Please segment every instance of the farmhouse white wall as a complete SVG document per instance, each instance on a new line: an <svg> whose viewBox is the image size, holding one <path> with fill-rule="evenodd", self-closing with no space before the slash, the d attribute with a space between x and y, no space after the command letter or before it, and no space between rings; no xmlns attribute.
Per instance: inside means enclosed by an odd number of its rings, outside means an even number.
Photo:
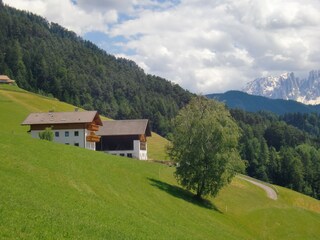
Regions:
<svg viewBox="0 0 320 240"><path fill-rule="evenodd" d="M140 141L138 140L134 140L134 147L136 159L137 157L140 160L145 160L149 159L147 157L147 142L146 144L146 148L145 150L141 150L140 147Z"/></svg>
<svg viewBox="0 0 320 240"><path fill-rule="evenodd" d="M115 155L129 157L131 153L131 155L132 157L140 160L148 160L147 153L147 143L146 146L146 150L140 150L140 141L138 140L134 140L134 149L132 150L130 150L106 151L107 153Z"/></svg>
<svg viewBox="0 0 320 240"><path fill-rule="evenodd" d="M95 142L87 142L86 140L86 136L90 134L90 131L89 131L85 129L65 129L61 130L53 130L54 136L54 141L60 143L70 145L74 145L79 144L79 147L86 148L86 149L95 150ZM32 137L40 139L39 138L39 132L41 132L41 130L31 130L31 133ZM69 131L69 135L70 136L66 137L65 133ZM75 132L78 132L78 136L75 136ZM59 136L56 135L57 132Z"/></svg>

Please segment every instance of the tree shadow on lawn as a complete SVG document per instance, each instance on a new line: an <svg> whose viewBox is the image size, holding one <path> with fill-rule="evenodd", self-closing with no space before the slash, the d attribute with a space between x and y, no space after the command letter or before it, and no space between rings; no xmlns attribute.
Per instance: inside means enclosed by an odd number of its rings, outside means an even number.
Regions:
<svg viewBox="0 0 320 240"><path fill-rule="evenodd" d="M148 179L151 183L150 184L155 187L156 187L161 190L166 192L175 197L178 198L182 199L188 202L207 209L211 209L216 211L220 213L222 213L212 202L206 199L199 199L195 198L195 195L190 192L179 187L152 178L148 178Z"/></svg>

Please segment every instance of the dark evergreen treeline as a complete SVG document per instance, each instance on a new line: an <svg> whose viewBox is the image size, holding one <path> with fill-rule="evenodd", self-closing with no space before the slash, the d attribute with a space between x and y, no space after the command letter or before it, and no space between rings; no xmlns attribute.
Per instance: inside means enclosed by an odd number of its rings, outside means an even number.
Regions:
<svg viewBox="0 0 320 240"><path fill-rule="evenodd" d="M292 125L306 132L315 137L320 136L320 114L316 113L307 114L301 113L287 113L280 117L280 119L291 125Z"/></svg>
<svg viewBox="0 0 320 240"><path fill-rule="evenodd" d="M316 198L320 200L320 164L319 135L311 129L319 129L320 116L316 114L289 114L282 116L278 116L268 112L250 113L240 110L231 110L231 114L238 123L242 131L242 136L240 142L239 148L242 159L246 160L247 164L247 171L248 175L262 180L293 189ZM310 134L304 131L307 125ZM292 126L293 123L296 127Z"/></svg>
<svg viewBox="0 0 320 240"><path fill-rule="evenodd" d="M191 94L179 86L159 77L148 75L132 61L124 59L118 59L102 50L90 42L83 40L75 34L54 23L50 23L45 19L36 15L4 6L0 2L0 74L5 74L16 81L19 86L27 90L53 96L59 99L86 109L97 109L100 113L112 118L119 119L150 118L153 130L163 135L167 134L170 130L169 120L175 116L178 110L190 100Z"/></svg>

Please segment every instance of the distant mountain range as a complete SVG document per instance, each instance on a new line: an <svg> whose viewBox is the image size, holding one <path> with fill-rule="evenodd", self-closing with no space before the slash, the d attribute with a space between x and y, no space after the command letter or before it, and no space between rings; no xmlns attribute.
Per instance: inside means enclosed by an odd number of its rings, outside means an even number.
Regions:
<svg viewBox="0 0 320 240"><path fill-rule="evenodd" d="M298 112L303 113L309 113L313 112L320 113L320 105L306 105L296 101L290 100L275 99L271 99L266 97L252 95L239 91L230 91L220 94L211 94L207 95L208 98L215 99L219 101L223 102L230 108L237 108L242 109L246 111L252 112L265 111L269 111L281 115L281 114Z"/></svg>
<svg viewBox="0 0 320 240"><path fill-rule="evenodd" d="M245 92L253 95L257 95L275 99L295 100L307 104L320 104L320 69L315 71L310 71L309 76L305 78L301 78L295 77L294 73L285 73L279 76L273 76L258 78L253 81L249 82L243 90Z"/></svg>

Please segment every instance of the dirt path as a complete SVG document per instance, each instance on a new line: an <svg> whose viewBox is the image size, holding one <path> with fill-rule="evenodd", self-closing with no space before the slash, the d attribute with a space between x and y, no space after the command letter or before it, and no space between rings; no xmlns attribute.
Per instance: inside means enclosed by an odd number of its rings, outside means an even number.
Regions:
<svg viewBox="0 0 320 240"><path fill-rule="evenodd" d="M245 178L247 177L238 176L239 178L249 182L265 190L267 194L267 195L270 199L277 200L278 197L276 191L270 187L265 184L262 183L258 181L256 181L253 179Z"/></svg>

